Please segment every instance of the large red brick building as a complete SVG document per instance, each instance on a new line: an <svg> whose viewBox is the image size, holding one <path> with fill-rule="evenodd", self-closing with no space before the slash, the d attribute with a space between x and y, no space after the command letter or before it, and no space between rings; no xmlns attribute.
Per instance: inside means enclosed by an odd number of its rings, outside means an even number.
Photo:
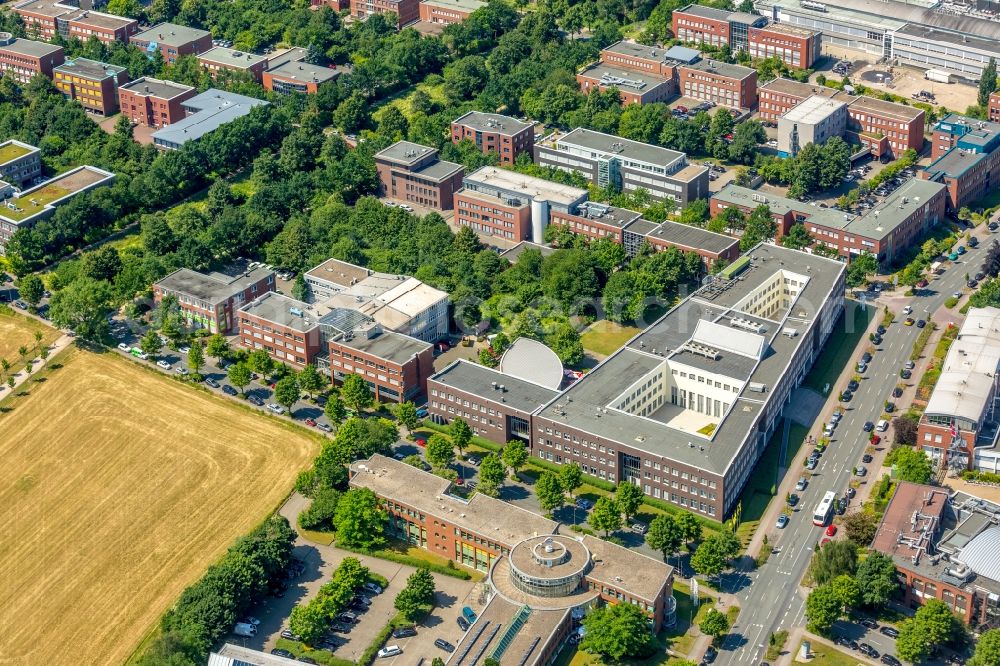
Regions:
<svg viewBox="0 0 1000 666"><path fill-rule="evenodd" d="M52 44L24 39L15 38L9 33L0 33L0 73L20 83L28 83L32 77L38 74L51 78L54 68L64 63L64 48Z"/></svg>
<svg viewBox="0 0 1000 666"><path fill-rule="evenodd" d="M710 60L702 60L691 64L680 65L677 69L679 77L678 82L678 93L684 97L697 100L708 101L730 108L749 109L757 106L757 72L752 68Z"/></svg>
<svg viewBox="0 0 1000 666"><path fill-rule="evenodd" d="M439 24L448 24L459 23L467 19L476 10L487 5L480 0L422 0L419 5L419 17L421 21Z"/></svg>
<svg viewBox="0 0 1000 666"><path fill-rule="evenodd" d="M995 122L1000 122L1000 90L991 94L988 103L988 120Z"/></svg>
<svg viewBox="0 0 1000 666"><path fill-rule="evenodd" d="M949 208L957 210L995 191L1000 180L1000 123L979 120L954 114L950 114L935 124L933 131L932 157L934 161L919 173L920 177L942 183L947 187Z"/></svg>
<svg viewBox="0 0 1000 666"><path fill-rule="evenodd" d="M747 39L747 50L752 58L764 58L777 57L788 66L799 69L809 69L820 56L822 33L818 31L784 23L771 23L761 27L749 27Z"/></svg>
<svg viewBox="0 0 1000 666"><path fill-rule="evenodd" d="M182 104L197 94L196 88L168 81L145 77L118 87L119 106L123 114L136 124L157 128L161 128L185 118L186 113Z"/></svg>
<svg viewBox="0 0 1000 666"><path fill-rule="evenodd" d="M379 152L374 156L379 179L379 194L390 198L438 210L451 210L454 205L454 193L461 189L464 169L460 164L440 160L436 149L405 141L400 141Z"/></svg>
<svg viewBox="0 0 1000 666"><path fill-rule="evenodd" d="M208 31L170 23L160 23L132 36L128 39L134 45L150 54L155 51L159 50L167 64L173 64L179 56L189 55L198 55L212 49L212 35Z"/></svg>
<svg viewBox="0 0 1000 666"><path fill-rule="evenodd" d="M350 0L350 15L359 19L363 19L374 14L396 14L399 27L405 26L420 19L419 0Z"/></svg>
<svg viewBox="0 0 1000 666"><path fill-rule="evenodd" d="M54 85L68 98L77 100L84 108L101 115L111 115L119 110L119 87L127 82L129 78L126 68L83 58L77 58L66 62L53 70Z"/></svg>
<svg viewBox="0 0 1000 666"><path fill-rule="evenodd" d="M268 57L235 49L218 46L201 53L198 57L199 62L211 75L214 80L220 71L228 71L245 74L257 82L262 81L262 75L268 64Z"/></svg>
<svg viewBox="0 0 1000 666"><path fill-rule="evenodd" d="M130 36L138 32L138 20L46 0L28 0L14 5L14 10L23 20L28 35L50 41L57 37L86 41L93 37L104 43L127 42Z"/></svg>
<svg viewBox="0 0 1000 666"><path fill-rule="evenodd" d="M534 138L534 122L526 122L504 115L474 111L470 111L451 122L451 141L456 144L465 139L471 140L483 153L496 152L502 164L513 164L519 154L526 152L531 155Z"/></svg>
<svg viewBox="0 0 1000 666"><path fill-rule="evenodd" d="M334 67L329 67L311 64L301 60L287 62L271 67L263 71L262 80L264 89L281 94L316 94L321 86L334 81L342 72Z"/></svg>
<svg viewBox="0 0 1000 666"><path fill-rule="evenodd" d="M677 39L683 42L702 43L719 47L730 44L730 26L729 17L733 12L700 5L690 5L672 12L672 32Z"/></svg>
<svg viewBox="0 0 1000 666"><path fill-rule="evenodd" d="M237 311L245 304L275 289L274 272L262 268L225 273L217 272L206 274L183 268L168 275L153 285L154 301L158 306L167 295L176 297L181 313L190 327L206 329L212 333L228 334L238 330Z"/></svg>

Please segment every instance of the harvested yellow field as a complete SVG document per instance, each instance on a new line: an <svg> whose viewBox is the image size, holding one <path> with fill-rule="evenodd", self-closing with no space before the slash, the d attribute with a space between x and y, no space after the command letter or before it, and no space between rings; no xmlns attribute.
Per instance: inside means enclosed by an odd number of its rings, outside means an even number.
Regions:
<svg viewBox="0 0 1000 666"><path fill-rule="evenodd" d="M46 346L50 344L60 336L60 332L33 319L6 308L0 308L0 359L6 358L13 366L18 366L19 357L18 350L23 345L30 350L34 349L36 342L34 333L39 330L43 335L42 344Z"/></svg>
<svg viewBox="0 0 1000 666"><path fill-rule="evenodd" d="M62 366L50 371L43 382L27 384L30 395L6 399L0 418L0 640L0 665L45 666L123 663L185 587L199 578L233 541L264 519L291 489L296 475L319 450L318 440L304 432L146 370L118 356L71 349L51 361Z"/></svg>

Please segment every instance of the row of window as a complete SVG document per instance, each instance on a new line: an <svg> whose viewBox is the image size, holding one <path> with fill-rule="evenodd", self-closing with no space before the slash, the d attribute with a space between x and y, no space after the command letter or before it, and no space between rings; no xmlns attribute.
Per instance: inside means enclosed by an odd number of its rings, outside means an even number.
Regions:
<svg viewBox="0 0 1000 666"><path fill-rule="evenodd" d="M250 348L263 349L276 358L288 360L296 363L303 366L306 362L305 357L296 355L290 351L286 352L246 338L243 338L242 342L245 347Z"/></svg>
<svg viewBox="0 0 1000 666"><path fill-rule="evenodd" d="M369 367L375 368L380 371L387 372L392 375L396 375L400 372L396 369L374 361L370 359L366 359L360 356L353 355L350 351L346 350L342 351L338 349L334 348L330 350L330 356L342 356L347 361L352 361L358 364L363 364Z"/></svg>

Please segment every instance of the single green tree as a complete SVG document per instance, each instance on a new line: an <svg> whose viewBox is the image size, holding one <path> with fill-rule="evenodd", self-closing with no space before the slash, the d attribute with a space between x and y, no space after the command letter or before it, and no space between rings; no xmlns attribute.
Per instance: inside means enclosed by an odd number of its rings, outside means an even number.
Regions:
<svg viewBox="0 0 1000 666"><path fill-rule="evenodd" d="M857 546L848 540L834 540L817 549L813 555L810 567L813 580L820 585L828 583L841 574L854 575L857 569Z"/></svg>
<svg viewBox="0 0 1000 666"><path fill-rule="evenodd" d="M639 606L627 603L617 603L594 609L585 616L583 622L585 634L579 647L586 652L604 657L613 662L619 662L629 657L636 657L644 655L648 652L653 638L649 628L649 619Z"/></svg>
<svg viewBox="0 0 1000 666"><path fill-rule="evenodd" d="M363 410L372 405L374 399L374 395L366 380L361 376L357 374L350 374L345 377L340 391L343 401L350 407L359 413Z"/></svg>
<svg viewBox="0 0 1000 666"><path fill-rule="evenodd" d="M626 481L619 484L616 491L615 498L618 505L624 515L626 521L628 521L636 514L644 499L644 495L640 486L635 483Z"/></svg>
<svg viewBox="0 0 1000 666"><path fill-rule="evenodd" d="M981 75L980 80L977 98L977 102L980 107L986 109L989 104L989 99L991 95L997 88L997 68L994 56L990 58Z"/></svg>
<svg viewBox="0 0 1000 666"><path fill-rule="evenodd" d="M862 595L860 586L854 577L847 574L842 574L834 579L830 584L835 594L842 604L842 608L845 612L858 607L862 601Z"/></svg>
<svg viewBox="0 0 1000 666"><path fill-rule="evenodd" d="M300 604L293 607L289 617L289 630L301 637L303 642L309 645L313 644L327 631L330 622L329 613L324 609L322 604L316 603L309 603L304 605Z"/></svg>
<svg viewBox="0 0 1000 666"><path fill-rule="evenodd" d="M426 450L427 461L436 469L444 469L455 461L454 445L448 438L440 434L435 434L430 437L427 443Z"/></svg>
<svg viewBox="0 0 1000 666"><path fill-rule="evenodd" d="M612 497L608 496L602 496L595 503L588 520L592 527L605 533L605 537L610 536L610 533L618 529L622 526L622 511L616 500Z"/></svg>
<svg viewBox="0 0 1000 666"><path fill-rule="evenodd" d="M311 398L318 392L322 391L325 387L327 383L326 379L317 369L315 365L307 364L297 375L298 386Z"/></svg>
<svg viewBox="0 0 1000 666"><path fill-rule="evenodd" d="M139 346L142 352L150 356L156 356L160 351L162 347L162 342L157 332L151 328L146 333L140 341L140 345Z"/></svg>
<svg viewBox="0 0 1000 666"><path fill-rule="evenodd" d="M216 359L217 363L228 357L231 352L230 346L226 338L220 334L214 334L209 339L206 348L207 355Z"/></svg>
<svg viewBox="0 0 1000 666"><path fill-rule="evenodd" d="M701 524L693 514L685 511L677 517L677 524L683 535L683 541L688 544L698 542L702 539L703 528Z"/></svg>
<svg viewBox="0 0 1000 666"><path fill-rule="evenodd" d="M973 657L968 661L968 666L996 666L1000 665L1000 629L990 629L980 634Z"/></svg>
<svg viewBox="0 0 1000 666"><path fill-rule="evenodd" d="M451 436L452 442L458 450L460 455L464 455L464 450L471 441L473 435L473 431L466 421L460 418L455 418L451 423L449 427L449 433Z"/></svg>
<svg viewBox="0 0 1000 666"><path fill-rule="evenodd" d="M874 551L865 558L857 568L856 579L862 592L862 599L865 605L877 608L885 605L892 597L899 585L896 568L892 558L879 552Z"/></svg>
<svg viewBox="0 0 1000 666"><path fill-rule="evenodd" d="M375 494L369 488L353 488L345 493L340 499L333 522L337 537L337 542L349 547L372 549L379 547L385 543L384 529L388 522L388 516Z"/></svg>
<svg viewBox="0 0 1000 666"><path fill-rule="evenodd" d="M199 375L201 367L204 365L204 348L200 340L196 340L191 344L187 363L189 368L195 375Z"/></svg>
<svg viewBox="0 0 1000 666"><path fill-rule="evenodd" d="M896 449L892 452L892 463L898 479L904 481L921 484L927 484L933 476L933 464L930 458L921 450L904 446Z"/></svg>
<svg viewBox="0 0 1000 666"><path fill-rule="evenodd" d="M243 393L245 387L249 384L252 379L252 373L245 363L238 363L230 366L228 370L227 375L229 382Z"/></svg>
<svg viewBox="0 0 1000 666"><path fill-rule="evenodd" d="M812 590L806 602L805 616L807 620L807 626L810 631L823 635L828 634L834 622L841 617L843 605L841 600L831 585L827 584L818 587Z"/></svg>
<svg viewBox="0 0 1000 666"><path fill-rule="evenodd" d="M728 631L730 627L728 619L726 615L713 608L706 613L699 625L699 629L705 634L712 637L715 642Z"/></svg>
<svg viewBox="0 0 1000 666"><path fill-rule="evenodd" d="M415 405L410 400L396 405L394 410L397 420L411 432L419 426L420 422Z"/></svg>
<svg viewBox="0 0 1000 666"><path fill-rule="evenodd" d="M678 551L683 541L683 535L674 517L669 514L658 514L651 522L645 538L647 545L661 552L665 561L672 554Z"/></svg>
<svg viewBox="0 0 1000 666"><path fill-rule="evenodd" d="M35 273L30 273L18 279L17 286L20 299L24 301L29 305L33 307L37 305L44 296L45 287L41 279Z"/></svg>
<svg viewBox="0 0 1000 666"><path fill-rule="evenodd" d="M538 478L535 485L535 491L542 509L548 514L550 514L561 507L565 504L565 491L558 476L554 473L545 471Z"/></svg>
<svg viewBox="0 0 1000 666"><path fill-rule="evenodd" d="M275 362L265 349L259 349L250 353L247 359L247 363L250 369L254 372L265 378L273 372L275 368Z"/></svg>
<svg viewBox="0 0 1000 666"><path fill-rule="evenodd" d="M507 476L507 470L506 466L498 455L494 453L490 453L483 458L479 467L479 478L482 485L487 485L498 490L502 486Z"/></svg>
<svg viewBox="0 0 1000 666"><path fill-rule="evenodd" d="M297 380L294 376L287 376L276 382L274 390L274 398L277 403L288 409L291 415L292 406L299 400L300 390Z"/></svg>
<svg viewBox="0 0 1000 666"><path fill-rule="evenodd" d="M332 427L336 428L340 424L347 418L347 410L343 401L339 396L332 396L327 402L324 409L324 412Z"/></svg>
<svg viewBox="0 0 1000 666"><path fill-rule="evenodd" d="M580 466L574 462L568 462L561 467L559 473L560 483L564 491L569 494L573 499L575 490L581 486L583 481L583 475Z"/></svg>
<svg viewBox="0 0 1000 666"><path fill-rule="evenodd" d="M517 472L527 463L529 457L529 453L525 444L522 440L510 440L502 451L502 457L503 461L513 472L516 476Z"/></svg>

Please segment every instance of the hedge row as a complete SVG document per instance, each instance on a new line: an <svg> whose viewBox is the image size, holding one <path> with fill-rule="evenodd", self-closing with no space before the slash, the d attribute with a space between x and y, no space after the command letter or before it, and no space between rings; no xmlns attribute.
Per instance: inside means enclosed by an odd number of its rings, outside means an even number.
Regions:
<svg viewBox="0 0 1000 666"><path fill-rule="evenodd" d="M405 565L411 566L415 568L423 568L433 572L465 580L471 580L472 576L467 572L458 568L449 560L447 566L433 563L419 558L389 550L372 550L350 547L337 543L336 548Z"/></svg>
<svg viewBox="0 0 1000 666"><path fill-rule="evenodd" d="M984 471L977 471L967 470L962 473L963 480L988 484L1000 485L1000 474Z"/></svg>

